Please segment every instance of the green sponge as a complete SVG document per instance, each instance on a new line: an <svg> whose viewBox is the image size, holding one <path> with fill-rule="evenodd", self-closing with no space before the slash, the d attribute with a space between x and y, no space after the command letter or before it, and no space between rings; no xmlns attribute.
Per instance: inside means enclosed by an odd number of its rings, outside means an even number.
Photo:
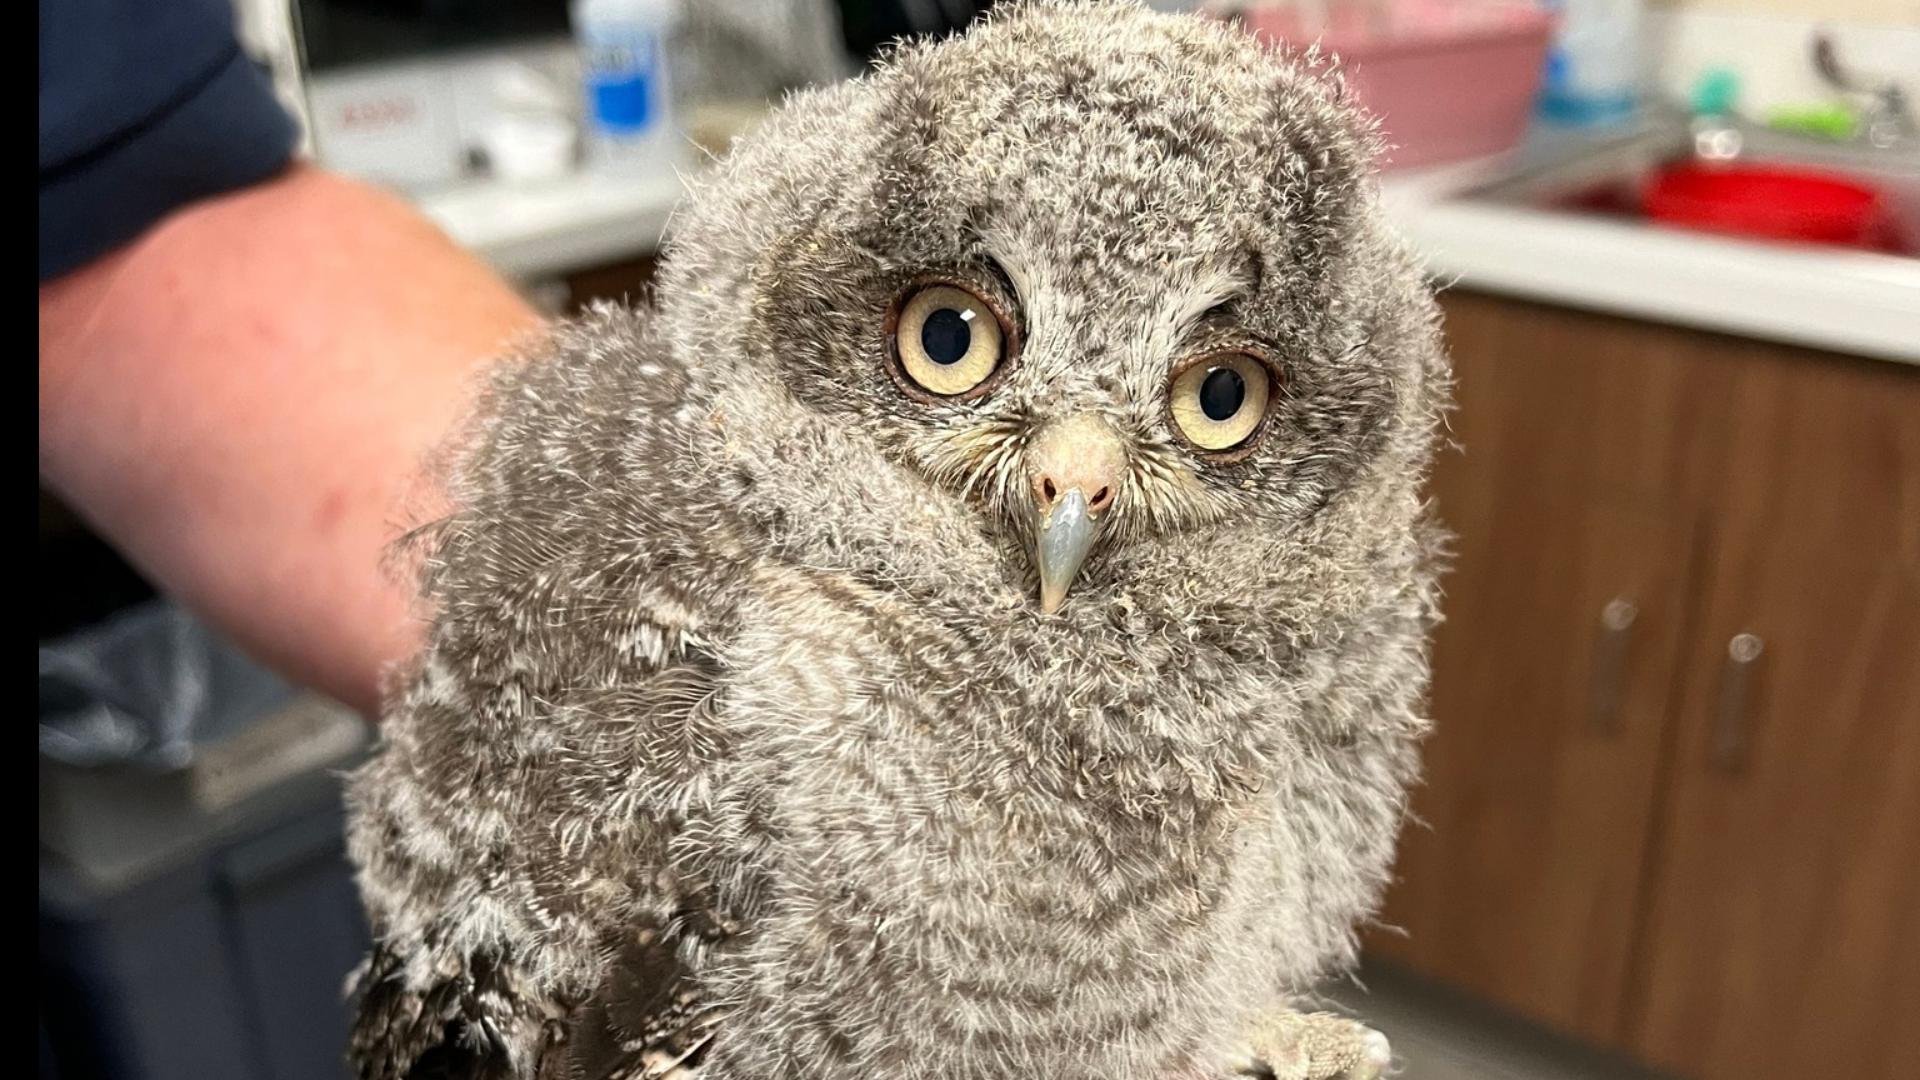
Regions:
<svg viewBox="0 0 1920 1080"><path fill-rule="evenodd" d="M1832 103L1797 106L1780 106L1771 110L1767 117L1767 126L1780 131L1839 141L1850 140L1858 132L1860 120L1856 113L1845 105Z"/></svg>

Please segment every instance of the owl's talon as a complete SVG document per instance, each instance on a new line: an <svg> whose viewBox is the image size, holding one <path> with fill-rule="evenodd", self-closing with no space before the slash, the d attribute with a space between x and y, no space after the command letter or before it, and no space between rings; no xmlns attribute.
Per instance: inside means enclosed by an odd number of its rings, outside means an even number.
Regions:
<svg viewBox="0 0 1920 1080"><path fill-rule="evenodd" d="M1348 1068L1342 1075L1345 1080L1377 1080L1385 1074L1392 1061L1391 1045L1385 1034L1375 1029L1365 1028L1362 1040L1362 1053L1361 1060Z"/></svg>
<svg viewBox="0 0 1920 1080"><path fill-rule="evenodd" d="M1242 1053L1241 1074L1284 1080L1380 1080L1391 1063L1391 1044L1384 1034L1357 1021L1331 1013L1307 1013L1284 1011L1264 1017L1256 1024Z"/></svg>

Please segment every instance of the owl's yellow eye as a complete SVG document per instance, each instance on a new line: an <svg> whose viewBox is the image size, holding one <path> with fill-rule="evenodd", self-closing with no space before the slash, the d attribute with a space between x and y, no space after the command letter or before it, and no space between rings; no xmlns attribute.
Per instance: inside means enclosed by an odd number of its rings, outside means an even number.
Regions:
<svg viewBox="0 0 1920 1080"><path fill-rule="evenodd" d="M993 304L969 289L948 282L922 284L899 302L890 347L902 385L935 398L968 398L985 392L993 375L1006 360L1013 329Z"/></svg>
<svg viewBox="0 0 1920 1080"><path fill-rule="evenodd" d="M1169 409L1177 433L1196 448L1210 453L1230 451L1249 443L1267 415L1272 396L1272 377L1266 364L1246 353L1217 353L1198 358L1178 368L1170 386Z"/></svg>

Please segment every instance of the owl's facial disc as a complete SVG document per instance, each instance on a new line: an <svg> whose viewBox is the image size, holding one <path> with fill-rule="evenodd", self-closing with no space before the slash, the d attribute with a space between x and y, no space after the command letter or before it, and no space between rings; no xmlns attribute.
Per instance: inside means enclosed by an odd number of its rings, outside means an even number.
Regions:
<svg viewBox="0 0 1920 1080"><path fill-rule="evenodd" d="M1060 609L1106 518L1115 505L1126 470L1126 454L1118 434L1098 415L1082 413L1044 426L1028 450L1026 460L1036 516L1034 558L1040 581L1040 601L1043 612L1050 614Z"/></svg>

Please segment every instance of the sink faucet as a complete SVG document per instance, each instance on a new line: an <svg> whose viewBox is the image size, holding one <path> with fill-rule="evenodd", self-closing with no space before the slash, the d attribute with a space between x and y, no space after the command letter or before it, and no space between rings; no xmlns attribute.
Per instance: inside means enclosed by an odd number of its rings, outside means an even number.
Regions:
<svg viewBox="0 0 1920 1080"><path fill-rule="evenodd" d="M1878 149L1895 149L1911 144L1920 134L1902 88L1890 78L1876 84L1868 82L1842 67L1831 33L1822 27L1814 32L1812 42L1812 59L1815 69L1828 84L1847 93L1866 96L1870 100L1863 124L1864 139Z"/></svg>

